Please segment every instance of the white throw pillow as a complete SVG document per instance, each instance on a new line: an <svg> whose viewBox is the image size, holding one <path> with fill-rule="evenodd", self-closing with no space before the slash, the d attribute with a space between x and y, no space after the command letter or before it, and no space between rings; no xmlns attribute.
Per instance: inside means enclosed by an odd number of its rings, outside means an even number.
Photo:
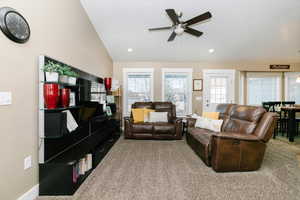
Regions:
<svg viewBox="0 0 300 200"><path fill-rule="evenodd" d="M168 122L168 112L150 112L149 115L149 122L153 122L151 123L158 122Z"/></svg>
<svg viewBox="0 0 300 200"><path fill-rule="evenodd" d="M210 130L216 132L221 132L221 128L223 123L223 120L215 120L207 118L202 117L198 117L196 123L195 122L195 127L200 128L202 128Z"/></svg>

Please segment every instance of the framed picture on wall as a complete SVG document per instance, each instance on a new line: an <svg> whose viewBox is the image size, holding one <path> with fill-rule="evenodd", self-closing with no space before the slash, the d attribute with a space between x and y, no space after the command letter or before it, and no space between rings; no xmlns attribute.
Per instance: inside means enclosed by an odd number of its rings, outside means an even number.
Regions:
<svg viewBox="0 0 300 200"><path fill-rule="evenodd" d="M203 80L201 79L193 79L193 91L202 91L203 89Z"/></svg>

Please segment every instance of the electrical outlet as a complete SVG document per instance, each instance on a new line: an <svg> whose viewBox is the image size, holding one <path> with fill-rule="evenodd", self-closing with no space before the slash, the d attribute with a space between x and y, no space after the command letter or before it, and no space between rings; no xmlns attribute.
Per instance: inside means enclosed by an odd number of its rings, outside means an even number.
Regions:
<svg viewBox="0 0 300 200"><path fill-rule="evenodd" d="M24 170L25 170L32 167L32 160L31 156L29 156L25 158L24 161Z"/></svg>

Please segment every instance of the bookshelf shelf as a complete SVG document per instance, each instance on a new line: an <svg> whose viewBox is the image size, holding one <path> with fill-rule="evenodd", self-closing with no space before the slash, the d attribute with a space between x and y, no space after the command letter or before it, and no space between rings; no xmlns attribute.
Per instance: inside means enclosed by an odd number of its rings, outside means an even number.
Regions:
<svg viewBox="0 0 300 200"><path fill-rule="evenodd" d="M79 85L78 83L74 85L72 84L60 82L55 82L45 81L41 81L41 83L46 84L58 84L65 87L80 87L80 83Z"/></svg>
<svg viewBox="0 0 300 200"><path fill-rule="evenodd" d="M52 109L42 108L39 110L50 111L48 112L53 111L61 111L73 109L78 109L82 107L83 106L71 106L69 107L64 107Z"/></svg>

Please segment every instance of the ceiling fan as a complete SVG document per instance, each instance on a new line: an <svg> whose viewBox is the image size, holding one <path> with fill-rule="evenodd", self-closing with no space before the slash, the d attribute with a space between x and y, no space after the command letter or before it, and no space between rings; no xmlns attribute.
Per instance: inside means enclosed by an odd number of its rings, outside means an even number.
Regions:
<svg viewBox="0 0 300 200"><path fill-rule="evenodd" d="M168 42L172 41L175 39L176 35L180 35L184 33L185 32L197 37L199 37L204 33L189 27L191 25L195 24L199 22L204 21L211 18L212 16L210 12L205 12L207 13L202 14L191 19L186 21L180 21L181 16L182 18L182 12L176 13L174 9L166 9L165 11L170 18L173 23L173 25L171 26L155 28L150 28L149 31L173 29L173 31L168 39Z"/></svg>

